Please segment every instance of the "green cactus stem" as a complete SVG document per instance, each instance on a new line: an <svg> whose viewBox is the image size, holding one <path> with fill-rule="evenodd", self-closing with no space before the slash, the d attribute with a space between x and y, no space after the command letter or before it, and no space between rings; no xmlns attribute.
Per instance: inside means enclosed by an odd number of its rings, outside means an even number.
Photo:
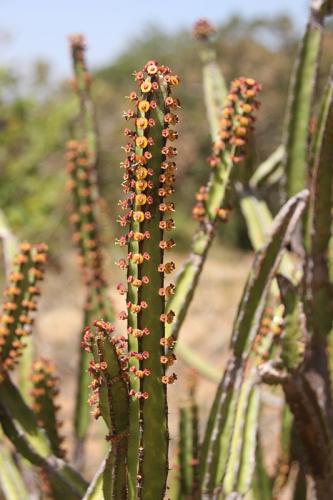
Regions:
<svg viewBox="0 0 333 500"><path fill-rule="evenodd" d="M293 287L292 283L283 276L278 276L278 283L283 304L285 308L284 317L285 328L284 334L282 337L282 346L281 358L284 366L291 371L299 368L304 360L305 349L307 340L307 331L306 322L303 305L301 300L299 291Z"/></svg>
<svg viewBox="0 0 333 500"><path fill-rule="evenodd" d="M239 197L241 210L246 222L248 233L253 249L256 251L260 250L265 244L271 230L273 219L273 217L268 207L267 203L252 191L237 186L238 195ZM300 281L302 273L299 265L296 264L291 252L286 251L280 263L279 272L296 284ZM277 294L278 290L276 285L273 281L272 289L272 293Z"/></svg>
<svg viewBox="0 0 333 500"><path fill-rule="evenodd" d="M165 492L168 467L168 438L166 385L175 381L175 375L166 375L165 368L174 362L174 355L165 356L165 349L174 341L165 339L165 325L173 322L174 312L165 310L165 300L174 293L174 285L164 286L164 275L172 272L175 266L172 261L164 262L164 252L168 252L174 245L174 241L163 236L175 227L173 220L174 204L169 199L172 194L176 168L174 161L178 150L172 145L178 135L173 127L178 121L176 111L179 106L178 100L171 96L171 88L179 83L178 77L172 74L170 69L150 60L135 76L140 91L131 93L129 97L136 107L124 113L126 119L134 122L135 129L126 129L125 134L130 140L124 147L126 158L122 165L124 169L124 191L127 198L119 203L126 214L118 218L121 226L129 226L129 232L117 242L121 245L128 245L128 257L119 261L119 266L127 271L127 288L122 285L118 286L119 293L127 295L127 310L120 314L128 323L129 366L131 377L131 417L130 428L133 438L129 452L130 486L131 493L141 499L151 499L162 498Z"/></svg>
<svg viewBox="0 0 333 500"><path fill-rule="evenodd" d="M14 261L15 269L11 274L9 279L10 283L5 292L6 299L3 305L0 321L0 366L1 372L0 379L8 370L12 370L18 362L20 356L25 345L24 341L25 337L31 333L34 317L34 313L37 308L37 303L36 298L41 293L37 285L39 281L43 279L44 273L44 266L46 262L46 246L42 244L32 246L28 243L22 243L20 247L21 253L17 255Z"/></svg>
<svg viewBox="0 0 333 500"><path fill-rule="evenodd" d="M230 446L228 462L223 482L223 488L226 494L230 494L236 492L242 495L246 494L250 488L255 465L255 451L257 444L257 435L260 395L257 387L256 370L253 366L252 370L248 370L244 378L238 399L237 409L235 414L234 429Z"/></svg>
<svg viewBox="0 0 333 500"><path fill-rule="evenodd" d="M95 318L103 318L107 321L113 321L113 312L107 290L107 284L103 275L103 258L100 246L97 211L97 205L99 196L97 184L98 180L97 172L98 156L98 138L94 106L91 96L91 88L92 78L87 68L85 53L86 45L84 37L78 34L69 37L74 76L72 86L77 95L80 106L78 125L75 132L78 142L69 142L67 155L68 163L68 170L71 177L70 186L72 193L72 200L71 221L74 227L74 240L78 248L83 271L83 277L86 284L87 294L84 317L84 325L90 325ZM83 455L82 444L88 428L89 418L86 402L88 397L88 377L87 373L89 357L84 350L80 350L80 358L78 372L77 394L75 412L75 432L77 439L76 457L82 462Z"/></svg>
<svg viewBox="0 0 333 500"><path fill-rule="evenodd" d="M103 263L103 257L99 232L96 205L96 176L91 161L87 140L71 141L67 144L67 170L70 176L68 187L72 195L71 219L74 229L73 239L78 249L83 278L87 292L84 316L85 325L89 324L96 318L103 318L108 321L113 319L113 314L110 300L108 296L108 286L104 276ZM88 382L89 378L87 372L89 355L81 350L78 374L77 396L75 414L75 432L78 439L82 441L87 431L89 420L87 408L88 390Z"/></svg>
<svg viewBox="0 0 333 500"><path fill-rule="evenodd" d="M298 55L295 64L289 92L288 100L284 143L286 152L284 165L286 177L286 192L287 198L295 194L306 186L309 145L309 128L312 110L313 96L318 74L318 67L323 31L323 23L326 12L326 7L324 8L325 3L328 9L329 2L324 1L320 7L319 3L314 0L312 2L310 16L303 39L300 45Z"/></svg>
<svg viewBox="0 0 333 500"><path fill-rule="evenodd" d="M74 76L72 83L73 90L76 92L80 105L80 128L78 132L80 139L85 138L88 145L90 166L95 169L97 165L98 149L98 138L95 114L95 110L93 102L91 98L91 89L92 77L88 70L85 57L86 43L83 35L77 34L69 37L70 46Z"/></svg>
<svg viewBox="0 0 333 500"><path fill-rule="evenodd" d="M222 207L231 172L233 167L243 161L245 152L246 138L253 125L254 119L253 115L258 106L257 95L261 87L254 80L247 78L239 78L232 83L220 124L219 139L214 145L212 154L208 161L212 168L212 173L207 186L200 189L197 195L197 202L193 210L193 217L201 223L193 239L191 254L177 278L176 287L176 292L168 303L167 310L173 310L176 315L175 323L167 327L167 335L177 338L181 326L194 293L209 249L215 234L217 223L222 220L226 220L228 216L228 210Z"/></svg>
<svg viewBox="0 0 333 500"><path fill-rule="evenodd" d="M310 289L308 300L309 327L315 336L324 337L328 335L332 328L333 306L333 288L329 278L329 266L328 262L329 246L331 235L331 229L333 194L333 175L331 166L333 161L333 72L330 77L324 97L320 119L318 123L318 130L314 151L312 181L312 189L309 212L309 223L307 277Z"/></svg>
<svg viewBox="0 0 333 500"><path fill-rule="evenodd" d="M100 465L91 482L82 500L101 500L102 497L103 499L103 478L107 464L107 459L104 459Z"/></svg>
<svg viewBox="0 0 333 500"><path fill-rule="evenodd" d="M215 28L210 22L205 19L200 19L195 24L193 28L193 34L199 43L199 55L202 62L203 81L205 102L208 121L210 128L210 132L213 142L217 141L219 137L221 113L228 91L223 75L218 65L216 50L214 46L213 38L216 32Z"/></svg>
<svg viewBox="0 0 333 500"><path fill-rule="evenodd" d="M64 439L60 434L59 429L61 428L62 422L57 418L57 414L60 407L56 405L55 398L59 392L59 383L58 379L54 374L55 369L53 364L50 360L40 359L33 363L32 368L32 373L31 378L33 386L31 393L33 399L32 408L37 418L38 425L45 430L49 440L52 452L56 457L65 458L66 454L65 450L62 444ZM56 491L52 485L52 479L50 480L46 471L42 468L39 473L41 488L46 497L54 496Z"/></svg>
<svg viewBox="0 0 333 500"><path fill-rule="evenodd" d="M62 423L57 418L57 413L60 407L55 403L55 398L59 392L59 381L54 373L55 369L53 364L50 360L40 359L33 363L31 377L33 384L32 394L33 398L33 410L36 415L38 424L40 427L44 428L50 441L52 451L56 457L64 458L66 454L62 444L64 439L59 433Z"/></svg>
<svg viewBox="0 0 333 500"><path fill-rule="evenodd" d="M211 39L216 29L206 20L202 19L197 22L194 27L194 35L200 42L200 55L203 65L203 74L205 98L212 139L214 143L219 143L220 139L222 111L227 95L226 88L223 76L217 65L215 49ZM190 303L215 232L212 227L201 228L193 239L192 253L177 278L176 292L169 305L176 313L176 324L167 327L167 335L177 336L188 307ZM220 193L219 207L222 207L226 187L229 177L229 172L224 173L225 166L221 160L216 170L217 175L212 176L206 188L202 188L197 195L198 204L194 208L194 218L203 217L205 209L202 202L207 195L208 190L214 191L214 185ZM177 346L178 355L185 363L194 368L205 377L216 381L219 377L218 373L181 341ZM224 220L227 215L227 211L221 209L220 214ZM215 163L212 156L212 164Z"/></svg>
<svg viewBox="0 0 333 500"><path fill-rule="evenodd" d="M7 375L0 383L0 420L5 434L12 442L19 453L34 465L45 470L53 485L57 487L67 498L74 499L82 498L87 488L87 484L79 474L61 459L52 454L51 447L44 430L39 428L34 413L25 403L16 387L11 381Z"/></svg>
<svg viewBox="0 0 333 500"><path fill-rule="evenodd" d="M257 325L250 325L254 319L262 314L258 312L259 300L261 300L261 311L264 306L264 302L262 299L267 293L272 280L282 257L282 252L290 238L291 234L294 229L301 214L304 210L309 196L309 191L305 190L294 196L288 203L286 203L275 218L272 227L271 237L262 250L257 253L256 260L244 291L234 326L232 338L232 345L236 355L241 355L248 344L248 340L251 336L248 329Z"/></svg>
<svg viewBox="0 0 333 500"><path fill-rule="evenodd" d="M333 443L331 431L327 424L327 420L323 411L318 402L317 396L306 377L300 370L294 370L290 372L272 364L267 363L262 365L260 369L262 380L270 384L281 384L285 395L286 400L294 417L295 426L302 443L302 448L306 456L305 465L307 474L312 477L313 485L313 492L314 498L326 500L330 499L333 493L332 480L332 476L333 472L332 467L332 445Z"/></svg>
<svg viewBox="0 0 333 500"><path fill-rule="evenodd" d="M280 145L270 156L257 167L254 173L251 177L249 181L249 185L251 189L255 189L259 188L263 185L266 186L270 186L274 184L279 181L283 174L282 163L285 156L285 150L283 145Z"/></svg>
<svg viewBox="0 0 333 500"><path fill-rule="evenodd" d="M191 388L189 401L180 408L179 433L179 458L180 478L179 499L191 499L195 500L199 498L199 472L198 467L199 463L199 459L198 408L195 402L194 395L194 389Z"/></svg>
<svg viewBox="0 0 333 500"><path fill-rule="evenodd" d="M86 327L84 335L82 345L85 350L93 354L94 361L90 361L89 372L92 377L90 403L97 406L93 413L96 419L102 416L108 428L106 439L110 441L111 449L103 475L103 491L106 498L122 500L127 498L127 456L129 425L128 417L129 409L127 361L127 343L123 337L113 336L114 326L101 320L96 320L93 328Z"/></svg>
<svg viewBox="0 0 333 500"><path fill-rule="evenodd" d="M292 233L304 209L309 193L304 191L292 199L281 209L274 222L270 239L257 255L242 297L234 325L231 340L231 346L233 355L228 364L221 382L217 390L215 399L211 410L200 460L202 494L208 498L216 488L220 486L221 474L225 468L224 464L219 463L218 457L228 457L228 451L230 444L230 439L234 426L234 417L241 388L244 370L244 363L251 351L252 343L258 331L266 300L275 272L279 265L285 247L289 241Z"/></svg>
<svg viewBox="0 0 333 500"><path fill-rule="evenodd" d="M224 402L224 409L220 413L220 436L217 460L212 460L209 470L211 489L218 491L222 490L226 494L231 494L245 495L249 491L255 467L255 457L257 442L258 421L260 398L259 380L257 369L261 362L269 358L276 339L281 335L281 312L277 306L273 315L271 307L266 309L249 354L239 366L235 374L235 386L231 388L229 395ZM204 494L209 496L209 490ZM205 464L202 460L201 467Z"/></svg>
<svg viewBox="0 0 333 500"><path fill-rule="evenodd" d="M6 500L28 499L29 495L28 491L23 481L21 473L10 450L2 442L0 445L0 480L1 490Z"/></svg>
<svg viewBox="0 0 333 500"><path fill-rule="evenodd" d="M272 487L272 493L274 498L278 498L279 495L288 482L290 474L292 471L291 464L292 466L291 446L292 440L293 416L288 405L284 405L281 421L280 442L280 451L277 469Z"/></svg>
<svg viewBox="0 0 333 500"><path fill-rule="evenodd" d="M110 304L107 295L107 285L103 271L103 259L96 212L96 200L94 199L93 192L95 184L94 176L90 166L89 151L86 140L79 141L70 141L67 145L67 170L70 176L68 187L72 194L72 213L70 218L74 228L73 240L77 245L79 251L83 277L85 283L89 292L89 298L87 302L87 308L99 312L100 316L104 317L110 314Z"/></svg>
<svg viewBox="0 0 333 500"><path fill-rule="evenodd" d="M261 451L260 441L257 444L255 459L255 469L252 483L251 492L250 498L253 498L253 500L268 500L272 500L272 486L270 477L268 475L263 462L262 449Z"/></svg>
<svg viewBox="0 0 333 500"><path fill-rule="evenodd" d="M271 213L265 201L257 197L254 192L240 188L238 192L240 200L240 204L241 210L246 222L248 233L253 249L256 251L263 247L271 229L273 218Z"/></svg>
<svg viewBox="0 0 333 500"><path fill-rule="evenodd" d="M317 394L320 406L328 411L332 404L332 384L330 378L330 361L326 354L331 345L329 339L332 332L333 304L333 287L329 277L329 264L328 260L331 230L333 192L332 183L333 178L331 165L333 160L332 132L333 122L333 86L331 73L323 98L318 121L317 131L314 137L311 162L311 195L307 221L307 233L305 239L305 244L307 253L305 269L306 281L305 311L307 318L307 325L311 335L306 369L313 388Z"/></svg>

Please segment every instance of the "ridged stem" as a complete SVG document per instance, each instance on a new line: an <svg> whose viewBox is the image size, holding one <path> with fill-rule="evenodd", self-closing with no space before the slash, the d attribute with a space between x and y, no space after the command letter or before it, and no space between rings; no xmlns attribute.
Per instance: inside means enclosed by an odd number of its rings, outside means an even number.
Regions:
<svg viewBox="0 0 333 500"><path fill-rule="evenodd" d="M70 178L68 185L72 195L72 206L70 219L74 228L73 239L78 249L83 278L86 288L87 299L84 308L84 326L91 324L95 319L102 318L107 321L112 320L113 315L103 268L103 258L96 211L95 186L94 172L92 168L88 145L86 140L70 141L67 146L67 168ZM79 363L77 393L75 413L75 431L78 442L77 457L82 463L82 441L86 434L89 422L89 417L86 403L88 398L88 385L87 380L88 356L86 352L81 350Z"/></svg>
<svg viewBox="0 0 333 500"><path fill-rule="evenodd" d="M193 500L199 499L199 472L198 468L199 462L199 451L198 408L194 399L193 387L190 393L190 400L180 408L179 435L179 456L180 478L179 499L191 498Z"/></svg>
<svg viewBox="0 0 333 500"><path fill-rule="evenodd" d="M201 474L201 485L203 498L209 498L220 484L226 463L221 463L221 459L226 461L230 444L230 435L233 431L234 425L234 417L241 391L248 389L242 387L245 363L252 349L252 343L258 331L273 277L281 260L284 248L288 242L303 211L308 197L308 192L304 191L290 200L281 210L275 220L270 238L264 247L258 252L241 300L233 327L231 342L232 356L228 364L222 380L217 390L216 395L210 414L200 460ZM254 399L254 412L256 405L256 399ZM244 477L246 485L249 478Z"/></svg>
<svg viewBox="0 0 333 500"><path fill-rule="evenodd" d="M37 304L36 298L40 293L37 283L44 278L44 266L46 262L46 246L42 244L32 246L27 243L22 243L20 247L21 251L14 260L16 268L11 274L9 278L10 283L5 292L6 299L3 305L1 318L0 335L0 350L1 370L3 373L14 368L17 363L20 356L25 345L24 339L31 331Z"/></svg>
<svg viewBox="0 0 333 500"><path fill-rule="evenodd" d="M309 145L309 127L312 109L313 97L318 75L318 67L323 31L323 13L312 10L303 38L298 50L298 54L293 71L288 98L284 142L286 154L284 164L286 179L286 197L291 197L306 186Z"/></svg>
<svg viewBox="0 0 333 500"><path fill-rule="evenodd" d="M131 93L129 97L136 105L136 111L130 110L124 113L126 120L134 120L135 130L125 129L125 135L131 140L124 148L127 156L122 165L125 171L123 187L126 197L119 205L127 212L118 218L121 226L129 226L129 232L119 240L120 245L128 245L128 257L119 261L119 266L127 271L127 288L119 284L118 289L121 294L127 293L127 311L122 312L120 316L127 319L129 339L129 365L131 380L131 405L130 413L131 445L129 452L130 488L132 498L147 499L163 498L168 470L168 436L166 384L175 381L175 375L165 375L165 366L173 363L174 355L165 356L165 347L169 344L165 337L165 325L173 320L173 313L165 314L165 299L173 293L174 285L164 286L164 274L172 272L175 265L171 262L164 262L164 253L174 246L173 239L164 239L164 233L174 228L174 221L167 217L174 212L174 205L168 199L173 192L173 188L177 150L168 143L177 139L177 133L171 127L179 121L173 111L179 107L178 101L171 96L171 87L179 83L178 77L172 74L170 69L150 60L141 71L134 75L141 91Z"/></svg>
<svg viewBox="0 0 333 500"><path fill-rule="evenodd" d="M126 343L124 339L113 335L114 327L109 323L99 320L95 320L93 328L87 327L84 334L82 346L89 352L93 353L94 361L90 361L89 372L92 376L90 405L98 405L93 413L95 418L102 416L108 428L109 432L106 438L110 443L111 447L109 456L106 462L103 477L103 491L106 499L121 500L128 498L128 478L127 457L129 426L129 410L127 362L125 351Z"/></svg>
<svg viewBox="0 0 333 500"><path fill-rule="evenodd" d="M98 148L98 138L94 104L91 97L91 89L92 77L87 68L85 56L86 43L84 37L78 34L69 37L71 52L73 69L75 78L72 82L72 86L78 97L80 105L80 124L79 139L86 138L88 143L90 159L90 163L93 168L96 168L97 164Z"/></svg>
<svg viewBox="0 0 333 500"><path fill-rule="evenodd" d="M39 359L33 363L31 377L33 385L32 393L33 399L33 403L32 407L37 418L38 426L44 428L50 441L51 448L54 455L60 458L64 458L66 454L62 444L64 439L59 432L62 423L58 420L57 415L59 408L55 401L55 397L59 394L59 381L54 372L54 366L51 361L44 359Z"/></svg>
<svg viewBox="0 0 333 500"><path fill-rule="evenodd" d="M72 86L77 95L80 106L79 123L74 134L79 140L70 142L67 155L69 172L71 176L72 203L73 203L71 219L75 229L74 240L78 246L83 270L83 277L86 284L87 292L84 317L84 326L91 324L96 319L102 318L110 322L113 318L113 313L110 301L108 297L107 284L103 275L103 260L98 226L97 205L98 199L97 174L98 152L98 138L94 104L91 97L91 86L92 78L87 68L85 53L86 45L83 35L73 35L69 37L74 76ZM83 441L88 428L89 418L86 402L88 397L87 371L88 365L88 356L85 351L80 349L80 358L78 371L77 394L75 412L75 432L77 440L76 458L82 463L83 451ZM79 158L75 162L74 155L78 154Z"/></svg>
<svg viewBox="0 0 333 500"><path fill-rule="evenodd" d="M216 32L215 28L210 22L205 19L201 19L195 23L193 30L194 37L198 40L199 46L199 54L202 64L204 95L207 117L210 128L210 134L213 142L219 140L220 123L221 113L228 91L223 74L218 65L216 49L213 38Z"/></svg>
<svg viewBox="0 0 333 500"><path fill-rule="evenodd" d="M87 483L83 480L79 474L62 460L56 457L52 454L50 444L44 431L38 427L36 419L34 414L23 400L18 390L7 375L0 384L0 420L6 435L13 443L19 453L27 459L33 464L44 469L57 486L63 495L67 495L66 498L82 498L87 487Z"/></svg>

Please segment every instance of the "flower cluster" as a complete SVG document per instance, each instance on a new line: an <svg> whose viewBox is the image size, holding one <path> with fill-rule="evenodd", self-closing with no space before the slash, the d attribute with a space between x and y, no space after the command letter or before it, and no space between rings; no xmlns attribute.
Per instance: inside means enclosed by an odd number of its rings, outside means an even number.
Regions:
<svg viewBox="0 0 333 500"><path fill-rule="evenodd" d="M40 359L33 363L31 376L33 387L31 394L33 398L33 409L37 417L38 425L43 428L47 429L53 451L55 455L61 458L65 457L66 453L62 445L64 438L59 435L59 430L62 426L62 422L57 419L57 414L60 408L55 402L55 398L59 392L59 380L55 373L54 365L50 360L44 359Z"/></svg>
<svg viewBox="0 0 333 500"><path fill-rule="evenodd" d="M69 37L69 40L72 58L75 69L76 77L71 83L74 91L83 90L89 90L92 80L91 75L87 70L85 59L85 54L86 44L84 36L80 34L74 34ZM80 83L83 81L84 89L80 89Z"/></svg>
<svg viewBox="0 0 333 500"><path fill-rule="evenodd" d="M194 25L193 30L193 34L196 39L201 40L206 40L216 33L216 29L215 26L206 19L199 19Z"/></svg>
<svg viewBox="0 0 333 500"><path fill-rule="evenodd" d="M174 145L179 133L173 128L178 122L177 110L180 102L171 95L171 88L179 84L179 78L171 73L168 67L159 65L156 61L148 61L143 70L135 73L135 79L139 89L128 96L135 107L124 112L124 117L128 122L133 123L134 127L125 129L125 135L128 140L124 147L126 157L121 166L124 171L122 187L126 198L118 202L123 212L118 221L123 228L128 227L128 232L117 241L120 246L128 246L127 258L117 262L120 268L127 271L127 285L118 284L118 290L122 295L127 294L127 311L121 311L120 318L128 320L128 334L138 339L138 345L142 347L145 338L152 333L142 319L143 312L150 307L151 314L155 314L154 305L145 300L146 293L142 289L151 286L152 273L160 273L160 285L157 291L156 303L162 304L158 315L162 323L172 322L173 314L164 314L164 299L174 294L174 284L164 286L164 273L169 274L175 269L174 262L163 262L163 254L174 247L174 239L164 236L175 227L172 215L175 209L174 204L170 198L174 191L177 149ZM131 369L132 376L140 380L150 375L150 370L145 367L145 359ZM149 395L146 391L136 391L132 389L130 395L147 399ZM137 351L128 353L137 360Z"/></svg>
<svg viewBox="0 0 333 500"><path fill-rule="evenodd" d="M241 163L245 158L244 154L248 133L252 131L255 120L254 114L260 104L257 97L262 87L253 79L240 77L232 82L230 90L225 107L223 109L220 125L219 140L213 146L213 154L209 161L210 161L213 167L216 166L216 162L220 161L221 152L229 147L232 158L233 163Z"/></svg>
<svg viewBox="0 0 333 500"><path fill-rule="evenodd" d="M109 374L110 369L114 370L114 365L112 368L106 358L103 345L107 342L115 354L115 361L119 368L118 374L107 381L112 384L121 379L126 385L128 380L127 367L128 369L127 340L122 336L114 336L115 327L113 324L100 320L95 320L93 326L95 328L87 327L85 328L81 345L88 352L93 353L94 345L98 354L97 359L90 361L88 372L92 378L90 386L91 393L88 403L92 406L96 406L92 413L96 420L101 416L101 412L99 402L99 392Z"/></svg>
<svg viewBox="0 0 333 500"><path fill-rule="evenodd" d="M2 372L13 369L18 362L18 358L22 355L22 350L25 346L24 337L31 333L32 327L34 320L34 314L37 308L37 298L40 294L40 290L37 283L42 280L44 276L44 269L47 259L47 247L43 244L32 245L23 242L20 246L20 252L14 259L15 270L11 274L9 279L10 283L5 292L6 299L3 305L0 320L0 359Z"/></svg>
<svg viewBox="0 0 333 500"><path fill-rule="evenodd" d="M226 104L223 109L220 124L219 138L213 145L212 150L212 154L208 157L207 162L213 169L217 168L225 161L231 161L233 165L242 163L245 158L245 150L249 133L253 130L253 125L255 121L254 113L258 108L260 104L257 97L262 87L253 79L241 77L232 82ZM196 195L196 202L192 212L194 219L201 221L205 219L206 213L206 204L209 194L209 187L202 186ZM221 208L215 216L223 220L227 220L229 210L226 208Z"/></svg>

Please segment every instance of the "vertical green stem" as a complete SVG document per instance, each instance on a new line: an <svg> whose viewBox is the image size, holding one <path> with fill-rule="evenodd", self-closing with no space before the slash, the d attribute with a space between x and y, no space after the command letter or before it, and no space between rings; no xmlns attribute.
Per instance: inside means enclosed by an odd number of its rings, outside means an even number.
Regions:
<svg viewBox="0 0 333 500"><path fill-rule="evenodd" d="M173 110L179 107L178 101L171 96L170 87L178 84L178 77L172 74L169 68L159 65L154 61L149 61L142 71L135 74L141 93L132 92L129 97L136 105L136 111L129 110L125 115L126 119L135 121L135 130L125 129L125 135L130 138L124 149L128 157L122 164L125 170L123 187L126 197L120 204L126 213L118 218L121 226L129 225L130 231L118 241L122 245L128 244L128 257L119 262L120 267L127 268L127 311L120 315L127 319L129 339L129 364L131 381L130 426L132 434L128 458L130 471L130 489L132 498L149 499L164 498L168 468L168 434L166 384L175 381L175 375L165 375L166 365L173 363L174 355L165 356L165 347L169 344L165 337L165 324L172 321L174 313L165 314L165 299L173 293L174 285L164 286L164 273L170 273L174 268L173 262L164 262L164 253L174 246L173 239L164 239L164 233L174 228L174 221L167 216L174 211L173 203L168 200L173 191L176 149L168 143L177 139L177 133L170 127L179 121ZM121 285L117 288L123 294L126 289Z"/></svg>

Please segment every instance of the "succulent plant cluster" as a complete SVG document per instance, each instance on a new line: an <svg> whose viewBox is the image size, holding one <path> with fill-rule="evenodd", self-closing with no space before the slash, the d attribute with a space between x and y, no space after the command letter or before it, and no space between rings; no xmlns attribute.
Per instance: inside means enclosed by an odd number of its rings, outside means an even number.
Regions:
<svg viewBox="0 0 333 500"><path fill-rule="evenodd" d="M217 31L207 20L199 20L193 28L203 69L204 92L212 145L208 183L197 191L193 214L198 223L188 258L172 284L170 277L176 266L168 254L174 248L175 208L172 196L175 190L179 101L173 93L181 80L169 68L152 60L134 74L136 88L128 97L131 107L123 113L126 120L122 188L118 220L123 232L115 242L126 251L117 262L126 279L116 287L125 304L116 317L126 323L125 334L118 334L106 276L98 207L98 138L91 92L92 80L85 61L85 39L79 34L69 38L74 72L73 88L78 102L78 119L66 152L71 221L85 292L82 335L77 341L80 346L73 438L74 442L73 467L59 428L57 396L60 387L52 362L43 358L31 360L31 351L24 348L33 326L47 254L46 245L22 243L11 272L0 319L0 421L3 432L0 438L0 494L7 499L29 498L39 489L43 498L136 500L242 499L272 500L285 497L330 500L333 496L332 358L333 286L330 275L332 261L333 139L333 83L331 74L320 104L316 128L309 134L325 16L332 13L331 1L313 2L291 83L285 133L280 147L246 180L233 181L246 156L259 107L260 84L245 76L232 81L229 92L217 62L214 41ZM229 359L222 376L178 337L220 222L228 220L230 191L239 202L256 255L239 304L231 334ZM199 423L200 413L195 397L195 379L190 388L187 402L180 408L177 468L169 473L168 386L177 380L174 366L176 355L199 375L218 383L205 427ZM263 393L284 401L281 423L281 453L273 472L267 473L261 439L261 413L265 404ZM83 475L90 414L104 421L107 455L89 485ZM259 194L261 187L278 189L284 202L274 218L267 200ZM27 392L24 378L28 378L32 388ZM32 363L32 375L23 370ZM18 365L20 377L13 370Z"/></svg>

